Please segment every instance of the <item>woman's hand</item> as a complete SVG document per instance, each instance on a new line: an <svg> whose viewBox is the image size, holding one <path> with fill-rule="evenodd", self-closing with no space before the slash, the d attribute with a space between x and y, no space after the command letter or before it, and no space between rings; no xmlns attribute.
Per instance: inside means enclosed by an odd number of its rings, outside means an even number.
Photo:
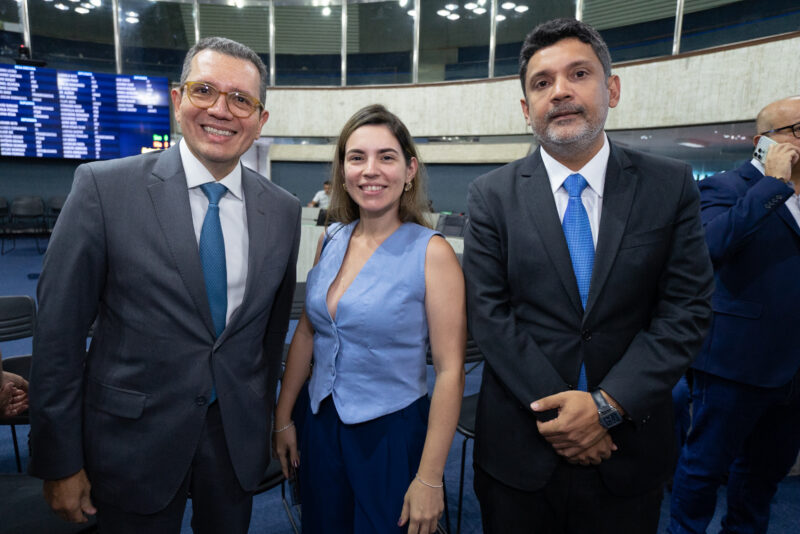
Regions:
<svg viewBox="0 0 800 534"><path fill-rule="evenodd" d="M434 534L438 527L438 521L444 511L444 495L442 487L431 487L422 483L416 477L411 483L405 495L402 511L398 526L402 526L408 523L408 534Z"/></svg>
<svg viewBox="0 0 800 534"><path fill-rule="evenodd" d="M273 453L279 460L281 464L283 474L288 480L295 469L299 467L299 456L297 448L297 443L296 428L293 423L291 425L279 432L273 432Z"/></svg>

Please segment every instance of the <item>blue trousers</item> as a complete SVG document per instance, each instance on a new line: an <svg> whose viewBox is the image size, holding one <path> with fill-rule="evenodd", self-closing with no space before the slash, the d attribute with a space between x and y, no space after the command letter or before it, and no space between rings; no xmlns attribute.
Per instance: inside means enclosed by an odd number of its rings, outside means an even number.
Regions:
<svg viewBox="0 0 800 534"><path fill-rule="evenodd" d="M669 533L674 534L704 534L715 512L717 490L728 473L727 512L722 522L722 533L766 533L768 524L771 499L777 491L777 485L792 467L800 448L800 372L787 384L778 388L764 388L735 382L695 370L693 393L693 425L681 454L673 482Z"/></svg>
<svg viewBox="0 0 800 534"><path fill-rule="evenodd" d="M319 412L315 415L308 411L301 441L300 488L302 503L302 530L304 534L345 533L363 534L403 532L408 529L396 526L401 514L404 496L417 471L426 435L429 401L427 397L422 397L404 409L360 424L347 425L341 422L332 401L329 396L320 406Z"/></svg>

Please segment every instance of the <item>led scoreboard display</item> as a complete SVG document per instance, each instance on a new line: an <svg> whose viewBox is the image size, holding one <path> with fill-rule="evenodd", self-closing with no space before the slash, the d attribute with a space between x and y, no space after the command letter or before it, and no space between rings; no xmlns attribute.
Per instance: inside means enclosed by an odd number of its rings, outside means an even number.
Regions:
<svg viewBox="0 0 800 534"><path fill-rule="evenodd" d="M170 129L168 78L143 76L118 75L80 71L67 71L28 66L0 65L0 155L78 159L111 159L168 147Z"/></svg>

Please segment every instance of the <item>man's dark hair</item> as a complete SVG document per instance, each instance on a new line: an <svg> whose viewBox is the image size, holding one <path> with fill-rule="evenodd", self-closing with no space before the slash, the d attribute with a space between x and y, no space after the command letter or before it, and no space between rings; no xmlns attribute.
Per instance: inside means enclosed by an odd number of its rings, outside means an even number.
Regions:
<svg viewBox="0 0 800 534"><path fill-rule="evenodd" d="M251 49L245 45L223 37L207 37L198 41L187 53L183 65L180 81L181 87L187 82L191 67L191 63L194 57L203 50L209 50L233 57L251 62L258 70L260 82L259 93L257 97L262 103L265 101L267 85L268 85L268 74L267 69L261 58Z"/></svg>
<svg viewBox="0 0 800 534"><path fill-rule="evenodd" d="M551 46L564 39L573 37L591 46L602 65L606 77L611 76L611 59L608 47L598 32L592 26L574 19L561 18L548 21L538 25L527 35L520 52L519 67L519 74L524 94L526 94L525 79L528 63L531 57L540 49Z"/></svg>

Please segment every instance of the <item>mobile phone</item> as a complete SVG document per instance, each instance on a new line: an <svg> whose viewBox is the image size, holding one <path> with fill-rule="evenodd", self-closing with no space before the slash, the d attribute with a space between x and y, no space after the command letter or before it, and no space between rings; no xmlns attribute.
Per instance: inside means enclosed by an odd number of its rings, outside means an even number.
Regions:
<svg viewBox="0 0 800 534"><path fill-rule="evenodd" d="M762 135L759 140L755 148L753 156L763 164L765 162L768 151L771 145L777 144L777 142L770 138L765 135Z"/></svg>

